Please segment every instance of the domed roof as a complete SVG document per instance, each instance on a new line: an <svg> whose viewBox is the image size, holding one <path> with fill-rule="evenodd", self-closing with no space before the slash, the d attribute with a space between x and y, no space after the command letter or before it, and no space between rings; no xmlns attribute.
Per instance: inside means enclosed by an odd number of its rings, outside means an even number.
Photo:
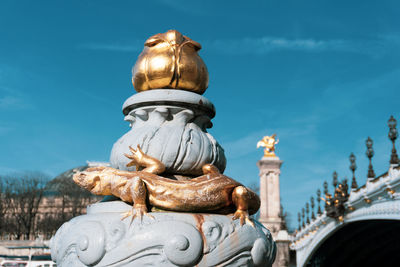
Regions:
<svg viewBox="0 0 400 267"><path fill-rule="evenodd" d="M48 182L47 186L47 190L50 191L57 191L61 189L61 187L63 187L67 186L74 190L83 190L77 185L75 183L72 178L73 176L76 172L81 172L91 167L100 166L109 166L109 163L101 162L93 162L87 161L87 165L81 166L76 167L68 170L60 174L50 181Z"/></svg>
<svg viewBox="0 0 400 267"><path fill-rule="evenodd" d="M46 191L56 193L63 189L61 188L70 187L73 191L78 190L80 189L78 185L77 185L73 182L72 177L76 172L86 170L89 166L88 165L84 166L81 166L70 169L60 174L46 184Z"/></svg>

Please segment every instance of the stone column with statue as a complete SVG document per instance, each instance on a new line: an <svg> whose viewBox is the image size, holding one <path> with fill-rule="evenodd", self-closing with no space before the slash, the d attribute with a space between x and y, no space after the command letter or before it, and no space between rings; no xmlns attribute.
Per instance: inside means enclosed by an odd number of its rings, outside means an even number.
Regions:
<svg viewBox="0 0 400 267"><path fill-rule="evenodd" d="M261 200L259 221L267 228L271 231L273 237L277 245L277 258L273 266L276 267L283 267L289 265L289 246L290 242L287 230L283 227L285 224L280 198L280 168L283 162L275 153L275 145L278 144L279 140L275 134L263 137L263 139L257 143L257 147L264 147L264 154L262 159L257 162L260 172L260 196Z"/></svg>
<svg viewBox="0 0 400 267"><path fill-rule="evenodd" d="M89 206L85 215L74 218L61 227L51 241L52 258L60 266L270 266L275 259L276 246L269 231L250 216L259 210L260 198L249 189L223 174L226 163L224 150L206 129L212 127L211 119L215 116L215 108L209 100L201 95L208 88L208 74L206 66L197 53L201 48L200 44L174 30L155 35L149 38L133 69L133 85L137 92L125 101L122 109L131 129L114 144L111 154L111 167L96 167L74 174L74 181L94 194L107 196L104 201Z"/></svg>

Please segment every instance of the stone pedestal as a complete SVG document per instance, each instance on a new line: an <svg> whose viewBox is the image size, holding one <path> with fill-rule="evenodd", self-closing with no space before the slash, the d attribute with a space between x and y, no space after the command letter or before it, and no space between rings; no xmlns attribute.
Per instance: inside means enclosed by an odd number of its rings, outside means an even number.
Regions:
<svg viewBox="0 0 400 267"><path fill-rule="evenodd" d="M273 233L277 233L281 228L281 224L282 222L280 216L281 207L280 200L280 187L279 183L280 175L280 167L283 162L277 157L264 157L256 163L260 170L260 196L261 200L260 215L259 221L267 228Z"/></svg>
<svg viewBox="0 0 400 267"><path fill-rule="evenodd" d="M132 223L130 218L121 221L121 214L131 209L131 206L121 201L112 201L94 204L88 207L87 215L79 216L64 224L57 232L51 241L52 258L58 265L67 267L96 266L190 266L270 266L275 259L276 247L269 231L256 221L254 227L247 225L240 226L238 220L233 221L231 216L212 214L201 214L162 212L151 212L152 218L146 216L141 220L135 219Z"/></svg>
<svg viewBox="0 0 400 267"><path fill-rule="evenodd" d="M288 232L285 230L280 230L276 235L275 233L274 240L275 242L277 247L277 251L276 258L272 266L273 267L285 267L289 266L290 258L290 254L289 247L291 242L289 236Z"/></svg>
<svg viewBox="0 0 400 267"><path fill-rule="evenodd" d="M121 220L122 214L132 209L132 205L116 200L98 203L88 207L87 215L79 216L64 224L52 239L51 244L52 257L58 266L70 267L89 266L215 266L271 266L275 258L276 246L269 231L255 220L255 228L247 224L241 226L238 219L233 221L231 215L207 214L176 212L149 212L153 219L146 215L142 221L137 218L131 222L131 217ZM213 164L223 173L226 163L224 150L206 129L212 127L211 118L215 117L215 108L209 100L196 93L178 90L158 89L135 94L124 103L123 110L125 120L129 122L131 129L114 144L110 159L112 168L131 171L136 171L135 167L126 167L129 160L126 156L130 146L134 148L139 145L144 153L161 161L167 169L162 175L171 179L186 180L203 174L202 167L206 164Z"/></svg>
<svg viewBox="0 0 400 267"><path fill-rule="evenodd" d="M242 219L249 220L247 212L257 212L258 200L254 195L250 197L246 190L230 178L222 176L226 165L224 150L207 130L212 127L211 119L216 115L214 105L206 98L201 95L208 87L208 72L206 66L197 53L201 45L173 29L165 33L154 35L147 40L133 70L133 85L138 93L127 99L123 106L124 119L129 122L131 129L114 144L110 158L111 172L90 176L84 173L75 176L77 183L94 193L117 196L135 206L135 219L131 216L121 221L122 214L132 210L132 206L118 200L106 201L90 206L85 215L74 218L59 229L51 242L52 257L59 266L250 266L272 266L276 252L276 246L269 231L257 222L240 225ZM181 212L150 212L142 220L140 214L153 208L171 210ZM232 215L221 215L235 210L237 219L232 220ZM203 215L197 211L211 212ZM136 172L121 172L116 169ZM127 157L131 150L135 154ZM192 179L201 176L198 180Z"/></svg>

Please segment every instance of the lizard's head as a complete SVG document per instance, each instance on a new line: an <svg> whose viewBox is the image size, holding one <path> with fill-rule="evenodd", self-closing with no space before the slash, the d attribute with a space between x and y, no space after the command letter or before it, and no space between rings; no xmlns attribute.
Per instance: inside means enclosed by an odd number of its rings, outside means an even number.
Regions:
<svg viewBox="0 0 400 267"><path fill-rule="evenodd" d="M81 187L94 193L93 190L94 192L95 187L99 184L100 178L99 176L89 172L78 172L73 175L73 179L75 183L79 185ZM90 169L87 170L90 171Z"/></svg>

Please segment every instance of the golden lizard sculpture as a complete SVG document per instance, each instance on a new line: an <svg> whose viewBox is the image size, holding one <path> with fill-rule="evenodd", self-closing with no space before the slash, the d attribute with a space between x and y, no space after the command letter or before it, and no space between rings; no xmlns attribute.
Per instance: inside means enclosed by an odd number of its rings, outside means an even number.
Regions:
<svg viewBox="0 0 400 267"><path fill-rule="evenodd" d="M210 164L204 165L202 169L204 174L193 179L181 181L169 179L158 175L164 172L165 168L164 164L158 160L145 154L138 145L136 150L130 147L131 155L124 154L132 160L127 166L136 165L138 170L140 166L146 167L140 171L123 171L108 167L100 167L90 168L83 172L78 172L73 176L73 180L82 187L97 195L113 195L128 203L133 203L133 209L124 214L124 218L132 215L132 221L136 216L141 219L143 215L147 215L148 207L152 206L159 209L183 212L209 212L223 214L234 213L233 220L240 219L240 224L248 223L255 226L248 216L257 212L260 206L260 200L257 194L234 180L220 173L216 167Z"/></svg>

